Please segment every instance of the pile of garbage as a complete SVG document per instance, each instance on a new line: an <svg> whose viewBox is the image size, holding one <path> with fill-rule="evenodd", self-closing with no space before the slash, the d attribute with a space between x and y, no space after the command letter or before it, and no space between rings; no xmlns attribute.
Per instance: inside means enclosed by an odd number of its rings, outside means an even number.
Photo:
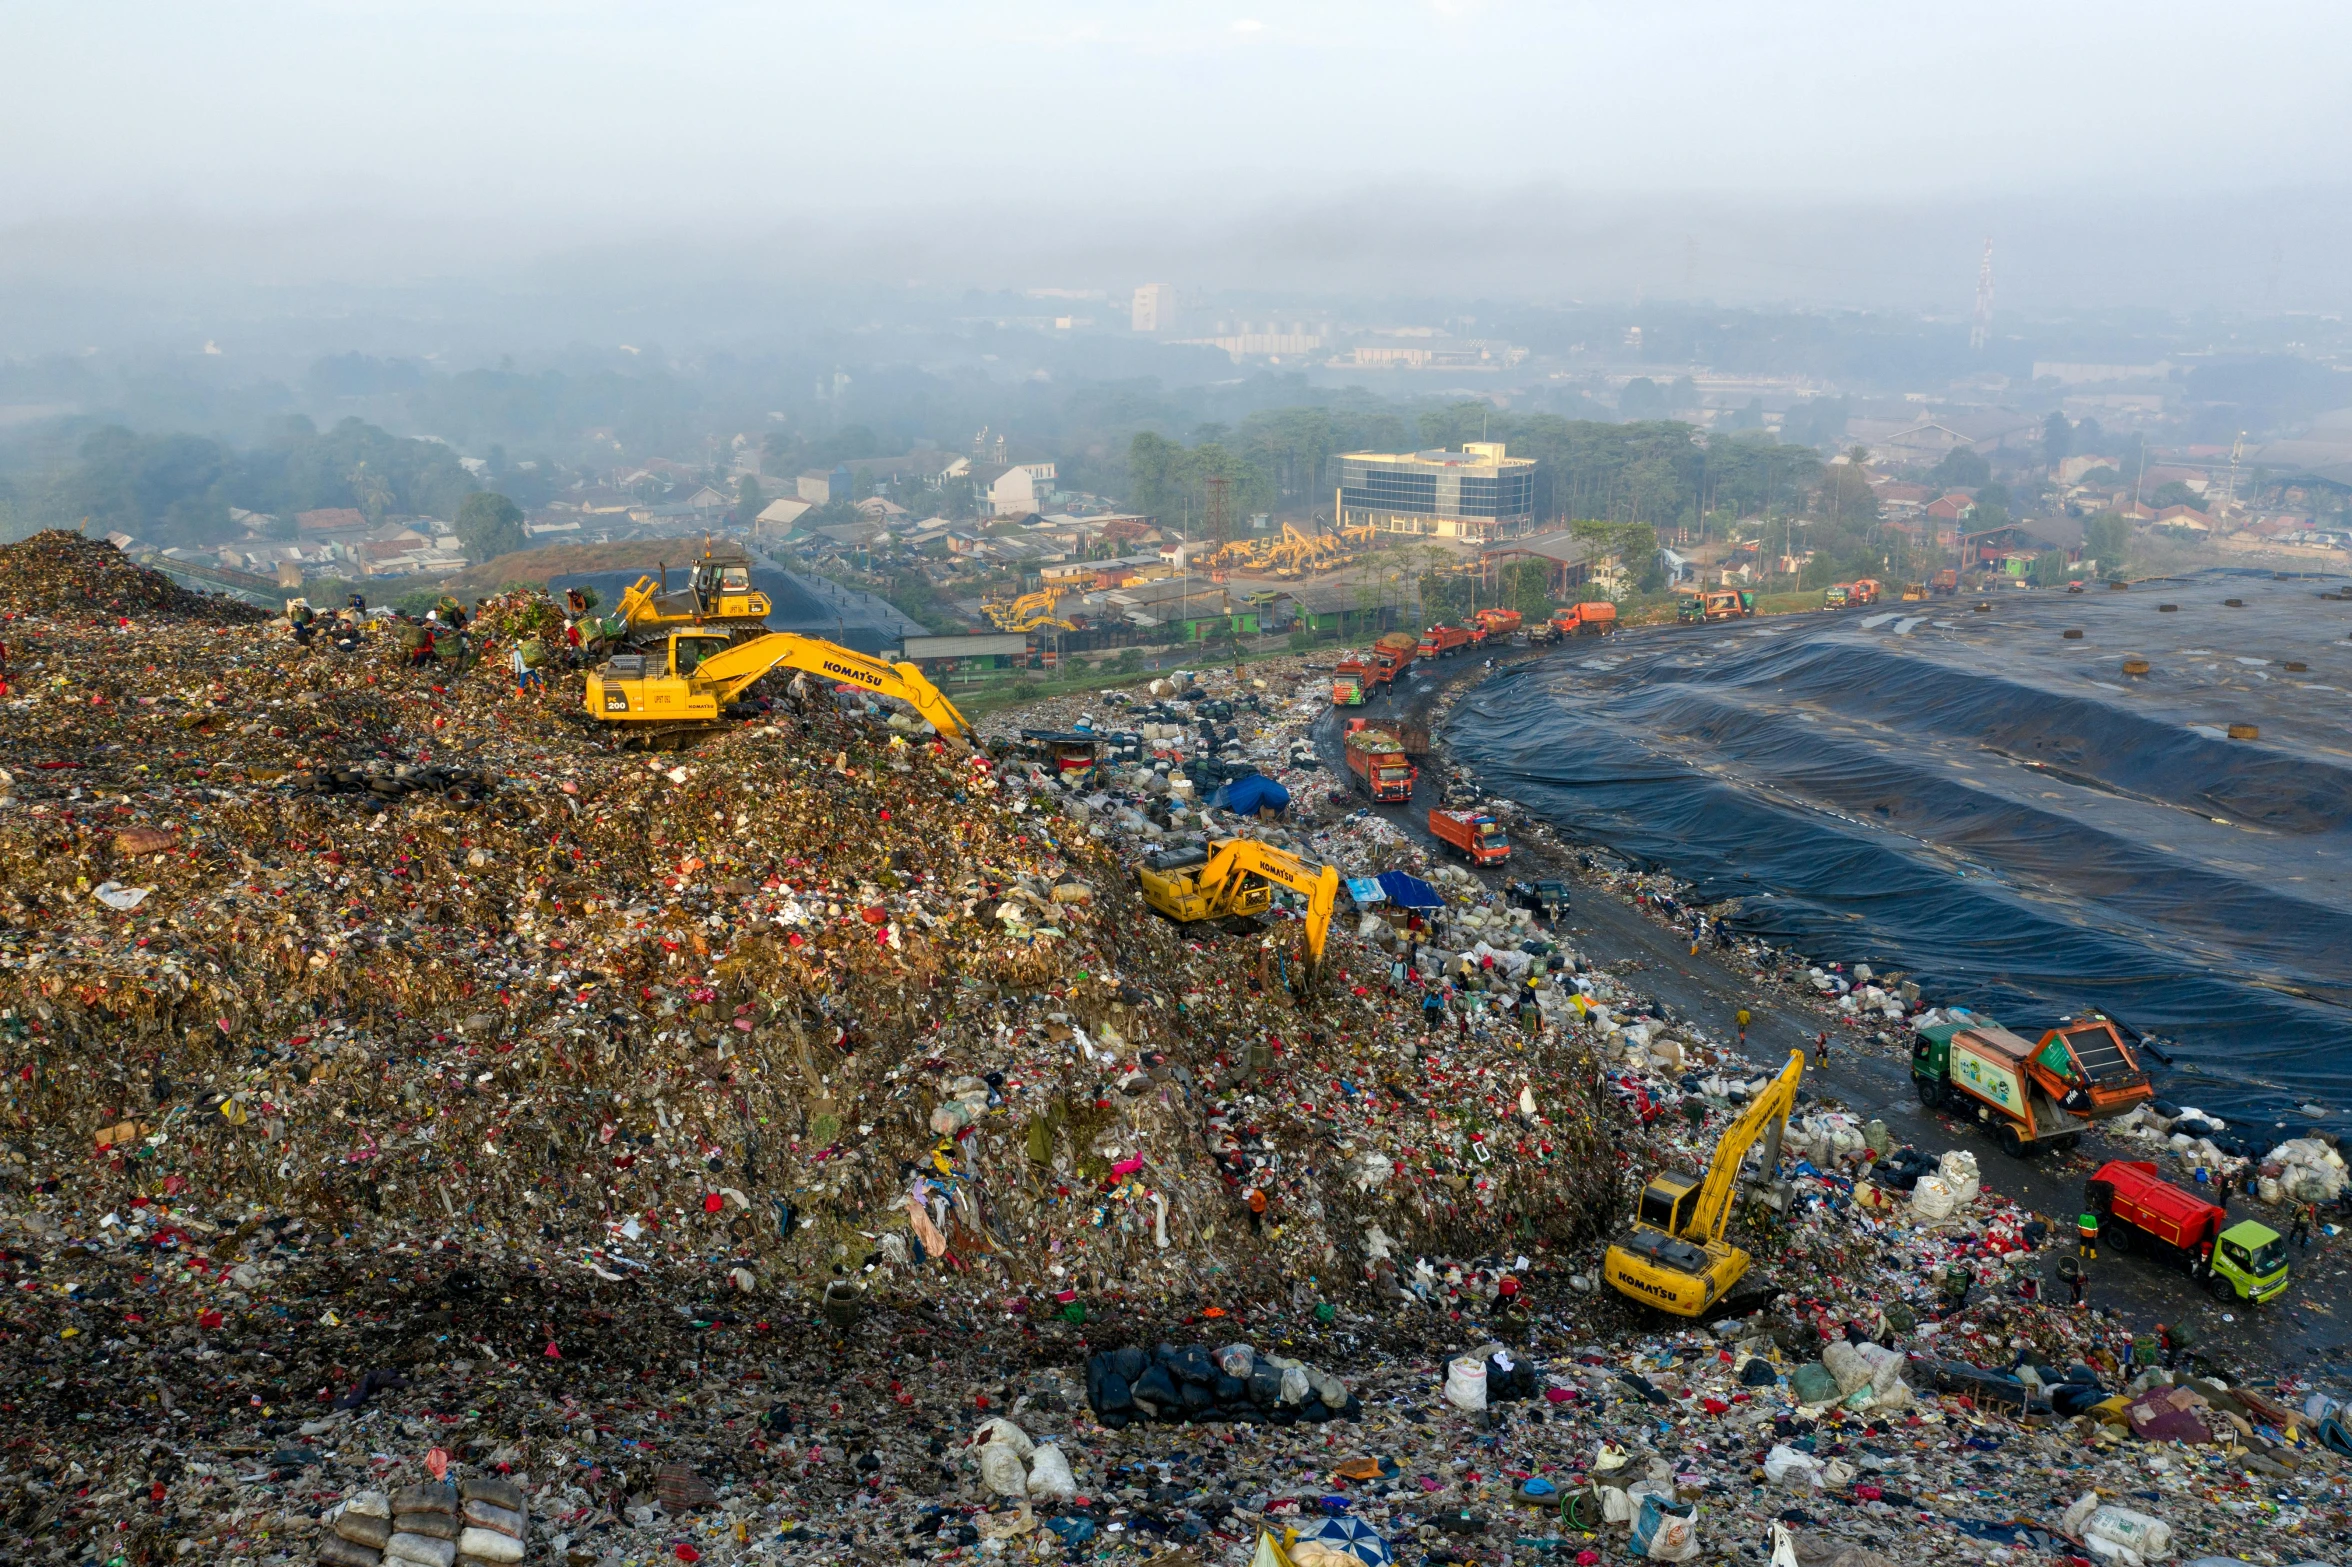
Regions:
<svg viewBox="0 0 2352 1567"><path fill-rule="evenodd" d="M1182 1349L1163 1343L1149 1353L1133 1346L1092 1356L1086 1367L1088 1405L1108 1429L1120 1430L1137 1420L1251 1423L1262 1419L1276 1426L1361 1418L1361 1404L1338 1377L1310 1363L1280 1354L1258 1352L1246 1343L1233 1343L1212 1351L1196 1344Z"/></svg>
<svg viewBox="0 0 2352 1567"><path fill-rule="evenodd" d="M409 667L389 638L339 650L245 618L101 617L95 583L35 583L0 704L0 1256L13 1410L0 1510L11 1559L636 1563L964 1553L1246 1560L1268 1543L1305 1567L1529 1551L1690 1553L1787 1539L1807 1567L1826 1543L1920 1560L2061 1539L2083 1489L2163 1515L2178 1548L2230 1545L2240 1508L2316 1539L2343 1528L2342 1474L2304 1386L2141 1364L2110 1321L2017 1293L2052 1238L1959 1155L1921 1153L1828 1103L1804 1104L1783 1149L1792 1203L1737 1232L1789 1294L1738 1323L1660 1331L1597 1280L1598 1253L1647 1173L1696 1167L1764 1082L1754 1065L1486 885L1427 856L1300 761L1315 690L1203 675L1152 697L1174 716L1104 777L1072 778L1002 742L966 755L861 695L774 689L759 718L662 757L622 753L581 716L577 675L518 691L496 671ZM1151 917L1131 874L1142 853L1247 829L1359 875L1411 871L1436 901L1352 900L1310 986L1287 905L1243 933ZM1205 761L1258 767L1291 797L1275 822L1220 809L1194 779ZM517 596L488 617L491 633L545 620Z"/></svg>
<svg viewBox="0 0 2352 1567"><path fill-rule="evenodd" d="M157 572L134 563L111 542L70 530L55 529L38 532L23 540L0 545L0 618L60 619L87 626L111 616L117 621L168 619L251 625L267 618L266 612L227 596L190 591Z"/></svg>

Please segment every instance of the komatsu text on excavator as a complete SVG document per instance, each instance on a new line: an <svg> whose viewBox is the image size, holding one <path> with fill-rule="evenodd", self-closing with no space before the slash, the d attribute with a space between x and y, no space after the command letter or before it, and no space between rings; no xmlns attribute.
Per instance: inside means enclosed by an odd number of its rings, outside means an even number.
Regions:
<svg viewBox="0 0 2352 1567"><path fill-rule="evenodd" d="M745 642L734 642L725 628L694 628L671 632L653 651L616 655L586 677L585 710L597 722L618 726L645 743L716 726L739 697L763 676L779 668L794 668L823 679L903 701L947 738L968 743L972 726L913 663L892 664L824 640L776 632Z"/></svg>
<svg viewBox="0 0 2352 1567"><path fill-rule="evenodd" d="M1747 1252L1723 1240L1744 1159L1761 1142L1761 1168L1750 1182L1762 1189L1768 1206L1785 1208L1789 1196L1777 1176L1781 1139L1803 1074L1804 1058L1799 1050L1777 1078L1761 1091L1723 1134L1704 1176L1669 1170L1653 1178L1644 1189L1631 1231L1608 1247L1603 1268L1609 1283L1628 1298L1681 1317L1697 1317L1720 1305L1744 1280L1752 1260Z"/></svg>
<svg viewBox="0 0 2352 1567"><path fill-rule="evenodd" d="M1307 975L1318 973L1340 882L1336 868L1316 865L1251 838L1214 840L1205 850L1180 851L1137 866L1136 875L1147 904L1165 917L1181 923L1263 913L1271 907L1271 886L1279 886L1307 898L1305 929Z"/></svg>

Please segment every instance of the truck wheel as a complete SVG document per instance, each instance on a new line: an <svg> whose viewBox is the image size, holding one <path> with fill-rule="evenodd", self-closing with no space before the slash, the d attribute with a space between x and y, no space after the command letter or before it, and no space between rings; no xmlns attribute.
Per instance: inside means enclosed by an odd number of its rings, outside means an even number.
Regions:
<svg viewBox="0 0 2352 1567"><path fill-rule="evenodd" d="M2001 1150L2010 1157L2022 1159L2028 1156L2029 1149L2013 1123L2004 1121L1996 1128L1995 1135L1996 1141Z"/></svg>
<svg viewBox="0 0 2352 1567"><path fill-rule="evenodd" d="M1944 1093L1942 1085L1934 1079L1923 1075L1915 1075L1915 1085L1920 1102L1923 1107L1932 1110L1938 1108L1943 1103Z"/></svg>
<svg viewBox="0 0 2352 1567"><path fill-rule="evenodd" d="M2218 1302L2232 1303L2237 1297L2236 1286L2225 1276L2216 1272L2210 1275L2207 1281L2208 1290Z"/></svg>
<svg viewBox="0 0 2352 1567"><path fill-rule="evenodd" d="M2137 1233L2131 1226L2114 1222L2111 1215L2101 1215L2104 1221L2100 1238L2119 1254L2128 1255L2136 1250Z"/></svg>

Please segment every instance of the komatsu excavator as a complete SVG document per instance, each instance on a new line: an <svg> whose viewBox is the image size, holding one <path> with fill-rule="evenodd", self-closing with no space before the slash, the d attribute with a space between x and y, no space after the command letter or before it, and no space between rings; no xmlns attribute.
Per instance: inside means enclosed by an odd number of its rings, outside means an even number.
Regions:
<svg viewBox="0 0 2352 1567"><path fill-rule="evenodd" d="M1328 865L1317 866L1254 839L1232 838L1211 842L1205 850L1182 851L1137 865L1136 874L1146 902L1161 915L1180 923L1263 913L1271 907L1271 886L1280 886L1308 899L1305 927L1307 973L1312 977L1320 968L1339 885L1338 870Z"/></svg>
<svg viewBox="0 0 2352 1567"><path fill-rule="evenodd" d="M1632 1300L1681 1317L1695 1318L1720 1305L1742 1282L1752 1262L1747 1252L1723 1240L1742 1166L1749 1151L1762 1143L1761 1169L1751 1182L1761 1188L1766 1205L1785 1209L1789 1197L1777 1174L1781 1140L1804 1070L1804 1053L1797 1051L1781 1074L1756 1096L1722 1136L1704 1177L1670 1169L1653 1178L1643 1190L1632 1230L1607 1248L1603 1269L1610 1285Z"/></svg>
<svg viewBox="0 0 2352 1567"><path fill-rule="evenodd" d="M598 722L619 727L633 740L646 744L715 727L729 708L757 679L779 668L790 668L904 702L944 736L968 745L972 726L913 663L892 664L823 640L787 633L774 633L737 643L725 627L695 627L670 633L654 650L613 656L586 677L585 709Z"/></svg>

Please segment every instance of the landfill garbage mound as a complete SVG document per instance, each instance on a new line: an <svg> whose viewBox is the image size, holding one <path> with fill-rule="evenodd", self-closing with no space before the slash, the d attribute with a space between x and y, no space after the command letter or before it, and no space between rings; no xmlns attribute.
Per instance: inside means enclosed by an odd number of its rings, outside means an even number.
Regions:
<svg viewBox="0 0 2352 1567"><path fill-rule="evenodd" d="M2278 1398L2140 1370L2093 1318L1969 1287L2035 1253L2035 1226L1956 1161L1925 1165L1872 1128L1810 1106L1787 1138L1794 1209L1740 1220L1739 1238L1791 1293L1781 1309L1720 1325L1662 1325L1596 1283L1599 1253L1649 1173L1697 1167L1765 1078L1509 903L1338 796L1299 746L1329 696L1298 670L1165 683L1152 741L1110 743L1083 778L998 743L969 754L866 696L795 677L751 692L752 717L679 752L623 753L588 721L552 605L518 592L426 634L382 616L298 641L291 626L65 613L18 622L42 666L0 704L0 1343L13 1445L0 1464L0 1557L53 1562L630 1563L1011 1554L1300 1564L1487 1559L1498 1547L1680 1559L1785 1529L1805 1562L1827 1541L1919 1560L1954 1527L2060 1537L2073 1498L2142 1487L2135 1446L2215 1436L2177 1461L2203 1487L2246 1472L2314 1539L2343 1526L2328 1404L2288 1419ZM1131 869L1144 852L1244 830L1372 882L1333 926L1325 972L1302 976L1295 908L1209 929L1149 914ZM1291 800L1277 821L1220 812L1204 787L1264 772ZM2233 1546L2222 1509L2163 1487L2174 1542ZM2061 1427L2036 1403L2026 1368L2048 1388L2099 1388ZM2039 1480L1969 1504L1996 1452ZM2091 1510L2079 1528L2147 1539L2144 1525ZM529 640L544 680L518 683L507 660Z"/></svg>
<svg viewBox="0 0 2352 1567"><path fill-rule="evenodd" d="M267 618L264 611L232 598L188 590L161 574L130 561L112 543L71 530L51 529L10 544L0 544L0 615L46 617L134 616L208 620L224 624L250 624Z"/></svg>

